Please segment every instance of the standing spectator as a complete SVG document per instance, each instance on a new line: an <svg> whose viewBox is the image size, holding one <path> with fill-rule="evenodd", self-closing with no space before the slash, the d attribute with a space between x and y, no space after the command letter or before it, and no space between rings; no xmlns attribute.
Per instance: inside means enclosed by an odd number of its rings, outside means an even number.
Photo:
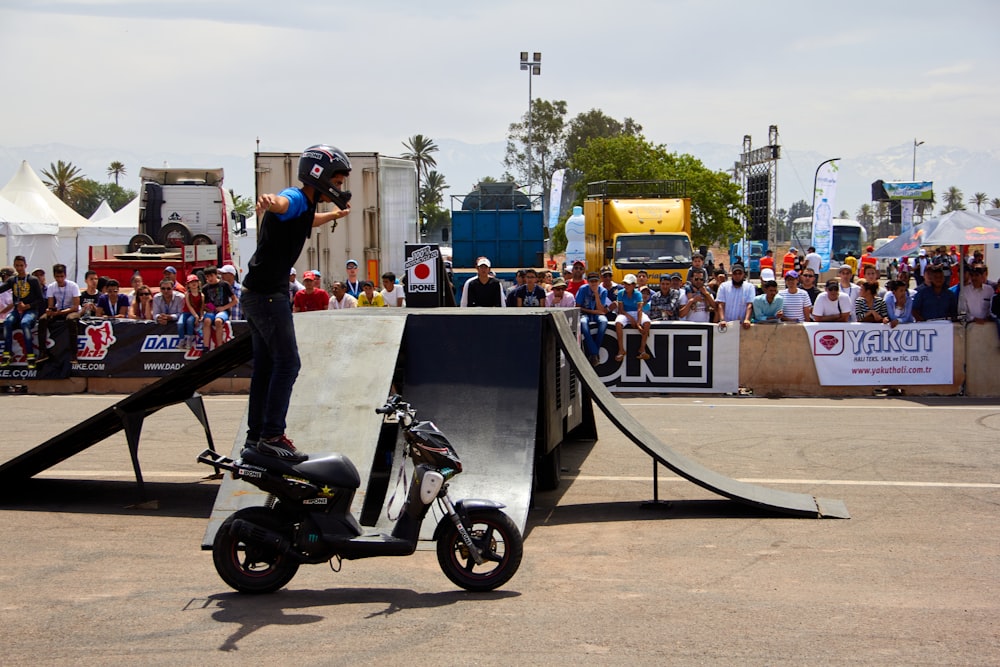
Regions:
<svg viewBox="0 0 1000 667"><path fill-rule="evenodd" d="M775 264L774 251L771 249L766 250L764 256L759 261L759 268L762 273L764 269L769 269L773 272L775 268Z"/></svg>
<svg viewBox="0 0 1000 667"><path fill-rule="evenodd" d="M37 334L38 338L39 354L38 363L48 359L47 339L49 326L52 321L62 320L67 323L66 329L69 335L69 345L73 359L76 355L76 344L78 332L77 323L81 315L80 310L80 291L78 286L75 282L67 280L66 268L65 264L55 264L53 268L54 282L47 287L47 309L38 319L38 327Z"/></svg>
<svg viewBox="0 0 1000 667"><path fill-rule="evenodd" d="M359 267L358 261L354 259L348 259L345 265L347 276L344 283L348 294L358 299L362 293L363 287L358 275Z"/></svg>
<svg viewBox="0 0 1000 667"><path fill-rule="evenodd" d="M98 288L99 277L95 271L90 270L85 273L85 287L80 295L81 317L97 317L97 302L101 294ZM174 280L166 280L173 286Z"/></svg>
<svg viewBox="0 0 1000 667"><path fill-rule="evenodd" d="M715 300L711 292L705 285L705 276L701 274L694 274L691 278L690 293L682 293L680 298L681 308L679 312L680 317L687 321L709 323L715 311Z"/></svg>
<svg viewBox="0 0 1000 667"><path fill-rule="evenodd" d="M318 287L318 280L314 271L306 271L303 275L303 281L304 289L298 292L295 296L293 308L294 313L324 310L328 309L330 297L326 291Z"/></svg>
<svg viewBox="0 0 1000 667"><path fill-rule="evenodd" d="M26 359L28 369L34 369L36 365L31 329L45 304L42 287L36 277L27 275L26 270L27 265L24 256L19 255L14 258L13 266L15 274L8 278L0 287L0 293L11 291L14 305L4 322L5 345L2 358L0 358L0 367L9 366L12 361L13 339L14 327L22 329Z"/></svg>
<svg viewBox="0 0 1000 667"><path fill-rule="evenodd" d="M133 298L130 308L130 318L142 321L153 321L153 296L149 287L145 285L140 285L133 294Z"/></svg>
<svg viewBox="0 0 1000 667"><path fill-rule="evenodd" d="M918 288L925 283L926 270L930 263L927 253L926 248L920 248L918 252L918 256L915 262L913 271L916 285Z"/></svg>
<svg viewBox="0 0 1000 667"><path fill-rule="evenodd" d="M814 274L819 274L822 268L822 258L816 251L815 247L810 246L807 250L807 254L805 258L803 269L808 268L812 270Z"/></svg>
<svg viewBox="0 0 1000 667"><path fill-rule="evenodd" d="M576 293L575 301L581 311L580 324L584 345L593 366L597 366L599 362L599 354L605 333L609 323L608 314L611 303L606 290L600 283L600 278L596 272L590 272L587 277L588 285ZM596 324L597 328L596 336L591 333L591 324Z"/></svg>
<svg viewBox="0 0 1000 667"><path fill-rule="evenodd" d="M637 279L634 274L627 274L623 279L623 288L618 295L619 313L615 320L615 325L618 341L618 353L615 358L618 362L623 361L626 353L624 339L624 327L631 326L641 332L641 339L637 358L643 360L649 359L650 355L646 350L646 344L651 324L650 318L642 310L642 297L636 289Z"/></svg>
<svg viewBox="0 0 1000 667"><path fill-rule="evenodd" d="M185 297L174 289L173 281L163 280L160 284L160 292L154 296L152 301L154 321L162 325L166 324L177 323L185 307Z"/></svg>
<svg viewBox="0 0 1000 667"><path fill-rule="evenodd" d="M990 304L994 290L985 284L985 274L984 267L977 265L967 270L970 282L961 289L959 296L958 309L959 313L964 315L966 321L981 324L988 322L990 318Z"/></svg>
<svg viewBox="0 0 1000 667"><path fill-rule="evenodd" d="M289 270L288 283L288 288L289 306L291 307L294 302L295 295L305 287L297 278L297 270L294 266Z"/></svg>
<svg viewBox="0 0 1000 667"><path fill-rule="evenodd" d="M896 280L903 282L908 287L910 279L911 269L908 257L902 257L897 264L897 273Z"/></svg>
<svg viewBox="0 0 1000 667"><path fill-rule="evenodd" d="M219 269L220 278L228 284L236 298L236 303L230 311L231 320L243 320L242 308L240 302L242 294L242 285L237 279L237 270L232 264L227 264Z"/></svg>
<svg viewBox="0 0 1000 667"><path fill-rule="evenodd" d="M957 252L956 246L950 246L948 253L947 253L950 259L951 272L948 281L949 287L954 287L959 284L960 276L960 270L961 260Z"/></svg>
<svg viewBox="0 0 1000 667"><path fill-rule="evenodd" d="M715 270L710 281L706 286L713 292L713 295L717 295L719 287L727 281L727 275L725 269L720 267L715 269Z"/></svg>
<svg viewBox="0 0 1000 667"><path fill-rule="evenodd" d="M515 295L516 307L538 307L544 305L546 296L544 289L537 285L537 274L535 269L530 268L525 270L525 284L517 288Z"/></svg>
<svg viewBox="0 0 1000 667"><path fill-rule="evenodd" d="M499 280L490 275L491 263L487 257L478 257L477 262L477 276L468 279L463 288L460 305L462 307L506 307L506 301L502 285Z"/></svg>
<svg viewBox="0 0 1000 667"><path fill-rule="evenodd" d="M569 280L567 280L567 290L575 296L580 288L588 284L588 282L584 275L586 268L586 263L581 260L575 260L572 265L571 275Z"/></svg>
<svg viewBox="0 0 1000 667"><path fill-rule="evenodd" d="M789 271L794 270L798 255L796 247L790 247L786 254L783 256L782 263L782 277Z"/></svg>
<svg viewBox="0 0 1000 667"><path fill-rule="evenodd" d="M867 266L871 266L875 268L877 275L878 273L877 262L878 260L871 255L874 251L874 247L870 245L866 247L865 253L861 256L860 260L858 276L864 278L864 271Z"/></svg>
<svg viewBox="0 0 1000 667"><path fill-rule="evenodd" d="M932 264L927 269L925 280L930 282L916 292L912 310L916 322L943 319L955 320L958 316L958 296L945 285L944 270L940 264Z"/></svg>
<svg viewBox="0 0 1000 667"><path fill-rule="evenodd" d="M843 262L843 265L850 267L851 271L851 279L857 274L858 270L858 261L854 254L854 250L847 252ZM841 288L843 287L843 283L841 283Z"/></svg>
<svg viewBox="0 0 1000 667"><path fill-rule="evenodd" d="M358 304L356 298L347 293L346 285L340 281L335 281L331 286L331 298L329 299L328 310L335 310L356 308Z"/></svg>
<svg viewBox="0 0 1000 667"><path fill-rule="evenodd" d="M838 286L840 293L846 296L852 305L850 315L848 321L855 321L855 317L853 305L860 294L860 287L853 282L854 270L851 266L844 264L838 270L838 274L839 282Z"/></svg>
<svg viewBox="0 0 1000 667"><path fill-rule="evenodd" d="M912 313L913 299L909 292L907 284L901 281L889 281L886 285L887 293L885 299L886 310L892 327L902 324L911 323L915 322Z"/></svg>
<svg viewBox="0 0 1000 667"><path fill-rule="evenodd" d="M864 323L881 323L885 324L890 322L886 305L883 299L878 296L879 286L877 282L864 282L861 287L860 295L855 302L855 311L856 321Z"/></svg>
<svg viewBox="0 0 1000 667"><path fill-rule="evenodd" d="M195 274L189 274L186 280L185 308L178 321L178 334L180 338L179 349L188 349L193 347L195 343L195 328L197 323L202 321L204 314L204 298L201 292L201 282Z"/></svg>
<svg viewBox="0 0 1000 667"><path fill-rule="evenodd" d="M124 294L120 294L120 286L117 280L113 279L107 281L104 292L98 299L97 308L98 316L117 319L124 319L129 317L130 303L128 296Z"/></svg>
<svg viewBox="0 0 1000 667"><path fill-rule="evenodd" d="M886 293L886 289L880 287L880 274L876 265L868 264L863 267L862 272L862 277L864 283L874 283L879 288L877 292L877 297L884 299ZM863 289L863 283L859 291L859 297L860 295L860 290Z"/></svg>
<svg viewBox="0 0 1000 667"><path fill-rule="evenodd" d="M45 298L47 304L48 292L48 284L46 280L46 274L44 269L40 268L37 268L32 271L31 275L35 277L39 282L42 287L43 298Z"/></svg>
<svg viewBox="0 0 1000 667"><path fill-rule="evenodd" d="M357 304L359 308L364 307L387 307L380 292L375 292L373 282L365 279L362 283L362 292L357 299Z"/></svg>
<svg viewBox="0 0 1000 667"><path fill-rule="evenodd" d="M783 299L778 294L778 288L776 280L767 280L762 285L763 293L754 297L752 304L751 322L756 323L780 323L783 318ZM788 272L793 273L794 269Z"/></svg>
<svg viewBox="0 0 1000 667"><path fill-rule="evenodd" d="M172 266L167 266L163 272L163 278L171 281L174 287L174 290L179 293L184 294L186 288L178 281L177 270ZM98 289L103 292L103 287L99 286Z"/></svg>
<svg viewBox="0 0 1000 667"><path fill-rule="evenodd" d="M660 278L659 290L651 295L649 301L649 316L652 321L670 321L680 319L682 289L673 289L671 275L663 274Z"/></svg>
<svg viewBox="0 0 1000 667"><path fill-rule="evenodd" d="M548 307L563 307L568 308L577 306L574 296L567 291L565 281L560 277L552 286L552 290L546 295L545 304Z"/></svg>
<svg viewBox="0 0 1000 667"><path fill-rule="evenodd" d="M800 274L799 282L800 282L799 288L806 293L809 297L811 305L815 303L816 298L823 292L816 286L817 272L812 269L807 267Z"/></svg>
<svg viewBox="0 0 1000 667"><path fill-rule="evenodd" d="M708 270L705 266L704 256L699 253L692 256L692 266L688 271L685 282L690 285L692 281L692 276L700 273L703 277L703 284L707 283L709 275ZM763 257L761 261L763 263Z"/></svg>
<svg viewBox="0 0 1000 667"><path fill-rule="evenodd" d="M642 287L647 287L649 279L648 272L644 269L640 269L636 272L637 284L637 290L642 291Z"/></svg>
<svg viewBox="0 0 1000 667"><path fill-rule="evenodd" d="M752 302L756 295L756 291L753 285L746 281L745 267L741 264L733 264L731 274L731 279L719 286L716 296L716 310L717 322L721 323L732 322L741 322L742 328L749 328Z"/></svg>
<svg viewBox="0 0 1000 667"><path fill-rule="evenodd" d="M841 294L839 280L831 279L826 282L825 294L817 297L813 307L812 317L815 322L848 322L854 306L846 294Z"/></svg>
<svg viewBox="0 0 1000 667"><path fill-rule="evenodd" d="M786 288L778 293L783 301L783 321L800 323L811 320L812 301L807 293L798 287L799 275L795 270L787 273L784 280Z"/></svg>
<svg viewBox="0 0 1000 667"><path fill-rule="evenodd" d="M388 307L405 307L405 298L403 289L396 284L396 275L392 272L384 272L381 277L383 288L381 292L383 299Z"/></svg>

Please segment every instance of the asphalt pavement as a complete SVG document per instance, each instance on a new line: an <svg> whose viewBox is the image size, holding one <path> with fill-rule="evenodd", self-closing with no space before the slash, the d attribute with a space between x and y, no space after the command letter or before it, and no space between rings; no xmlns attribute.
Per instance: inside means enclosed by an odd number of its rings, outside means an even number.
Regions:
<svg viewBox="0 0 1000 667"><path fill-rule="evenodd" d="M490 594L471 594L456 588L441 574L432 550L404 558L346 562L338 574L325 565L302 567L286 589L269 596L242 596L226 588L200 544L218 484L194 458L206 443L200 424L182 405L148 417L139 450L150 504L140 505L124 435L115 436L0 496L3 569L0 573L0 621L5 632L2 665L289 665L556 665L679 665L1000 664L1000 474L1000 405L961 398L784 399L672 397L622 399L635 417L675 449L714 470L756 483L845 501L851 520L799 519L768 515L717 497L660 469L659 506L641 507L652 495L652 461L599 415L597 443L573 443L563 451L564 481L557 491L537 494L529 519L522 567L511 582ZM6 461L114 402L114 396L2 396L4 431L0 461ZM214 435L224 450L232 440L246 404L245 396L210 396L205 399ZM333 444L295 442L308 452L335 449Z"/></svg>

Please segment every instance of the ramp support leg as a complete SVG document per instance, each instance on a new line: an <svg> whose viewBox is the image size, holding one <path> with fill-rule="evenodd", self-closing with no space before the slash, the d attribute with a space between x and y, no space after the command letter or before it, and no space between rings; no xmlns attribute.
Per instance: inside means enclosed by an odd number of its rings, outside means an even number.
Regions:
<svg viewBox="0 0 1000 667"><path fill-rule="evenodd" d="M671 504L669 501L662 501L659 499L658 488L658 472L659 464L658 460L653 459L653 498L651 501L647 501L641 504L642 509L661 508L669 508Z"/></svg>
<svg viewBox="0 0 1000 667"><path fill-rule="evenodd" d="M205 432L208 447L212 452L216 452L207 416L202 395L196 392L189 398L185 400L185 403L202 425ZM221 474L221 469L215 466L215 475Z"/></svg>
<svg viewBox="0 0 1000 667"><path fill-rule="evenodd" d="M133 467L139 491L140 501L145 501L145 495L144 482L138 457L138 446L145 414L137 412L128 412L115 407L114 410L121 420L126 436Z"/></svg>

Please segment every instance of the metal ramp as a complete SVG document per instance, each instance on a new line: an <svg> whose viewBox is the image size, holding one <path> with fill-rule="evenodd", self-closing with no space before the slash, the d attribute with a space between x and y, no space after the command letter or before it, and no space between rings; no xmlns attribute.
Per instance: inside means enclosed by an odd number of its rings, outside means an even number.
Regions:
<svg viewBox="0 0 1000 667"><path fill-rule="evenodd" d="M558 339L559 346L569 359L576 373L593 399L609 419L635 444L657 461L682 477L708 490L733 500L753 506L795 516L818 518L851 518L843 501L819 498L806 494L783 491L738 481L715 472L678 453L663 443L627 412L601 381L585 357L574 333L563 318L552 316L550 321Z"/></svg>

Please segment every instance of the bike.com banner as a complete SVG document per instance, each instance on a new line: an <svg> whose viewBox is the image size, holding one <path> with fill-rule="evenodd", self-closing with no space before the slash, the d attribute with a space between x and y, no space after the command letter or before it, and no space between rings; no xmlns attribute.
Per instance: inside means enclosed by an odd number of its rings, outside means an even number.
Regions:
<svg viewBox="0 0 1000 667"><path fill-rule="evenodd" d="M618 351L617 337L613 326L608 329L602 342L601 364L594 368L605 385L613 392L676 393L736 393L739 389L739 352L740 326L721 327L714 324L676 321L678 322L653 322L645 346L651 356L648 360L637 359L642 334L634 329L624 329L626 356L622 362L614 361Z"/></svg>
<svg viewBox="0 0 1000 667"><path fill-rule="evenodd" d="M953 383L953 324L949 321L935 321L899 325L894 328L881 324L841 323L804 323L820 383L825 386L944 385Z"/></svg>
<svg viewBox="0 0 1000 667"><path fill-rule="evenodd" d="M175 324L160 325L149 321L89 319L79 321L77 341L77 362L71 363L69 353L70 335L65 322L59 321L52 324L48 333L49 360L40 364L33 370L27 369L26 356L21 331L15 332L13 344L13 362L9 367L0 369L0 380L64 379L70 377L159 378L177 370L200 358L202 351L195 349L182 349L178 347L180 341ZM225 341L245 330L248 325L245 321L226 322L224 333ZM250 377L252 369L248 362L225 377Z"/></svg>

